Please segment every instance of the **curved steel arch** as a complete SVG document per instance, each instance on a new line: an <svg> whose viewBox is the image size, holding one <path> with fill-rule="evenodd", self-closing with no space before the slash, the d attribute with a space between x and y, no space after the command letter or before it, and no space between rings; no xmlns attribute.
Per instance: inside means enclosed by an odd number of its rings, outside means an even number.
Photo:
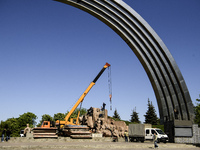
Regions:
<svg viewBox="0 0 200 150"><path fill-rule="evenodd" d="M174 59L169 51L165 45L156 33L144 19L140 15L124 2L121 0L56 0L73 6L83 10L89 13L97 18L106 24L118 34L129 46L138 58L143 66L149 78L155 93L159 109L161 123L174 120L174 109L178 110L179 113L178 116L180 120L189 120L193 121L194 115L193 106L188 89L180 71Z"/></svg>

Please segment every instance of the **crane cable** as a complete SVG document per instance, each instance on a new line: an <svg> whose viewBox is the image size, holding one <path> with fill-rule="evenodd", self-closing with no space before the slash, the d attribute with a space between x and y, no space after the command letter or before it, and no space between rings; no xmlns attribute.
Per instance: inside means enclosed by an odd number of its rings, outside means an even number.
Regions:
<svg viewBox="0 0 200 150"><path fill-rule="evenodd" d="M111 73L111 66L109 66L108 69L108 85L109 91L110 105L110 110L112 110L112 86Z"/></svg>

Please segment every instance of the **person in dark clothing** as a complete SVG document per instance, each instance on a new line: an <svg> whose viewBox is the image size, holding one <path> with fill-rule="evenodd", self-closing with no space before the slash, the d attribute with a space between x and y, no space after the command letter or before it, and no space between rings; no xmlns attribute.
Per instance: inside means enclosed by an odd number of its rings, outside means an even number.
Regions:
<svg viewBox="0 0 200 150"><path fill-rule="evenodd" d="M124 133L125 141L126 142L128 142L128 133L126 129Z"/></svg>
<svg viewBox="0 0 200 150"><path fill-rule="evenodd" d="M7 128L6 135L6 141L10 140L11 131L8 129Z"/></svg>
<svg viewBox="0 0 200 150"><path fill-rule="evenodd" d="M5 127L3 131L2 130L2 135L1 142L4 142L4 136L6 132L6 131Z"/></svg>
<svg viewBox="0 0 200 150"><path fill-rule="evenodd" d="M178 115L179 113L177 109L174 109L174 113L175 119L178 119Z"/></svg>
<svg viewBox="0 0 200 150"><path fill-rule="evenodd" d="M154 148L158 148L157 141L158 143L157 138L157 134L154 132L153 136Z"/></svg>

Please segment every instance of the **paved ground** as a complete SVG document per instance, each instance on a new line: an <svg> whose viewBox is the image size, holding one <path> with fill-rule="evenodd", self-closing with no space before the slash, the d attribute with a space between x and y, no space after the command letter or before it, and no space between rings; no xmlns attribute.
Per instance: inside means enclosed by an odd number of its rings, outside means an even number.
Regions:
<svg viewBox="0 0 200 150"><path fill-rule="evenodd" d="M134 142L126 143L123 141L116 142L106 141L60 141L56 140L40 141L33 141L29 140L21 141L14 141L12 140L8 142L0 142L0 150L49 150L90 150L94 149L99 150L115 150L113 149L122 150L134 150L132 149L139 150L146 150L153 149L153 143L151 142L138 143ZM199 147L193 146L194 145L182 144L169 143L163 144L165 143L159 143L159 149L168 150L199 150Z"/></svg>

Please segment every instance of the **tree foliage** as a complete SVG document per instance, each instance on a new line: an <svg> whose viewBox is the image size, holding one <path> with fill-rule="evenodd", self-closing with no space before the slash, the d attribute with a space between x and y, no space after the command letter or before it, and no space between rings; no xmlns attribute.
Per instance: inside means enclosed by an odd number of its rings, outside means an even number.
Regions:
<svg viewBox="0 0 200 150"><path fill-rule="evenodd" d="M60 120L60 121L64 121L66 115L63 113L56 113L58 114L54 114L53 120L55 121Z"/></svg>
<svg viewBox="0 0 200 150"><path fill-rule="evenodd" d="M145 123L148 124L157 125L158 123L158 118L154 107L152 103L152 102L149 101L149 98L148 101L148 108L146 114L144 115L145 119Z"/></svg>
<svg viewBox="0 0 200 150"><path fill-rule="evenodd" d="M11 132L11 137L19 137L20 135L20 130L24 130L27 126L28 123L30 125L28 126L32 128L36 126L36 122L37 116L34 114L30 112L28 112L21 115L17 118L10 118L5 121L1 121L0 124L0 135L1 135L4 128L9 129ZM66 114L60 113L54 114L54 117L49 116L51 115L46 114L42 115L42 119L40 121L37 126L41 126L42 122L45 121L49 121L64 120L64 119L68 112ZM72 114L70 117L71 118L77 118L77 117L79 110L80 109L76 109ZM85 114L87 113L87 109L83 108L80 111L80 116Z"/></svg>
<svg viewBox="0 0 200 150"><path fill-rule="evenodd" d="M36 123L37 116L34 114L30 112L28 112L21 115L17 118L10 118L5 121L1 121L0 126L0 133L1 131L2 132L4 128L9 129L11 132L11 136L14 137L19 137L20 130L24 130L27 126L28 123L30 127L34 127ZM1 136L1 133L0 134Z"/></svg>
<svg viewBox="0 0 200 150"><path fill-rule="evenodd" d="M121 120L121 119L117 111L117 109L115 109L113 117L115 119Z"/></svg>
<svg viewBox="0 0 200 150"><path fill-rule="evenodd" d="M141 123L139 119L138 113L136 111L136 106L135 109L133 109L131 116L130 122L139 123Z"/></svg>
<svg viewBox="0 0 200 150"><path fill-rule="evenodd" d="M200 99L196 99L197 103L197 104L194 108L195 113L195 117L194 121L197 125L198 123L199 128L200 126ZM199 96L200 98L200 95Z"/></svg>
<svg viewBox="0 0 200 150"><path fill-rule="evenodd" d="M30 112L26 112L28 113L25 113L21 115L20 116L18 119L18 121L20 125L20 126L24 127L28 126L26 125L29 124L29 127L32 128L36 125L36 121L35 121L37 118L38 117L34 114Z"/></svg>
<svg viewBox="0 0 200 150"><path fill-rule="evenodd" d="M42 116L42 121L41 119L42 123L44 121L53 121L53 117L49 116L51 115L45 114L43 115Z"/></svg>

